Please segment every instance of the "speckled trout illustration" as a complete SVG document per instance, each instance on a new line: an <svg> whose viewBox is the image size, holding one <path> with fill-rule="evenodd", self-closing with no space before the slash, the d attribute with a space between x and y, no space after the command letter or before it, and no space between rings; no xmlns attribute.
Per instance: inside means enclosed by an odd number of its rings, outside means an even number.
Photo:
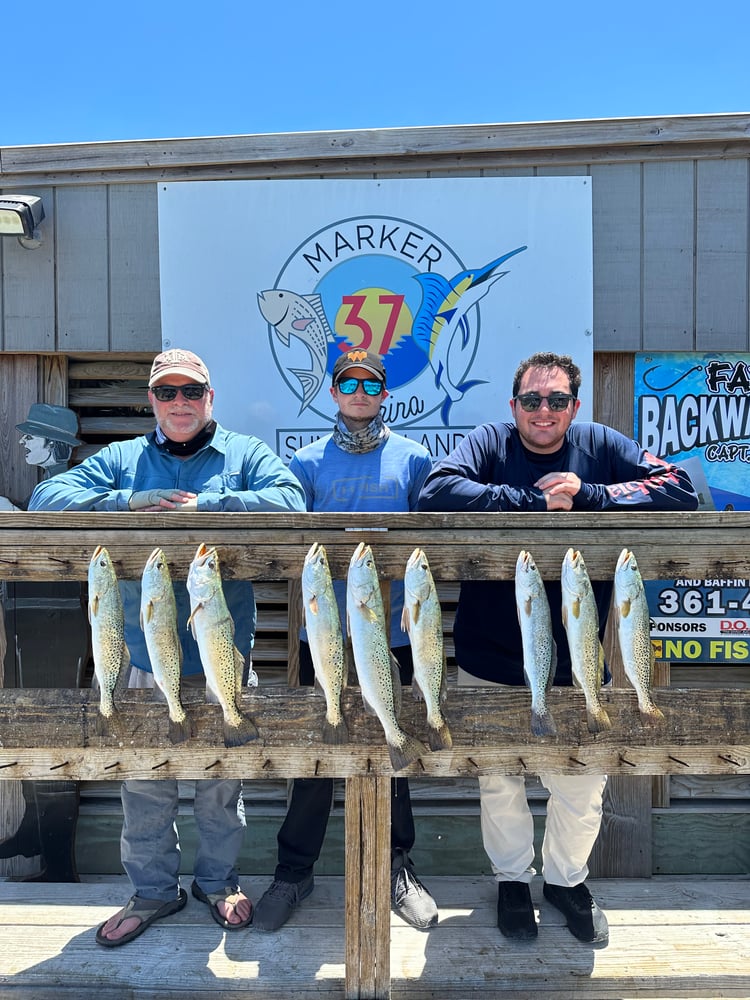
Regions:
<svg viewBox="0 0 750 1000"><path fill-rule="evenodd" d="M182 704L180 694L182 651L179 639L175 596L169 567L163 551L157 547L151 553L143 569L141 585L140 624L144 634L155 683L154 696L167 702L170 720L169 735L172 743L182 742L191 736L191 724Z"/></svg>
<svg viewBox="0 0 750 1000"><path fill-rule="evenodd" d="M401 729L398 722L401 702L401 687L398 665L390 650L378 575L370 546L361 541L352 556L347 578L347 618L356 670L366 711L377 716L384 730L393 769L398 771L417 760L426 749L418 740Z"/></svg>
<svg viewBox="0 0 750 1000"><path fill-rule="evenodd" d="M586 701L588 728L591 733L611 729L611 722L599 699L604 669L604 657L598 633L599 626L597 606L588 573L581 553L570 548L566 553L562 566L561 582L562 594L562 616L571 656L573 682L583 690Z"/></svg>
<svg viewBox="0 0 750 1000"><path fill-rule="evenodd" d="M626 675L636 691L640 713L644 721L655 723L664 719L664 715L654 702L651 693L654 659L650 633L650 616L642 578L634 554L625 547L619 555L614 577L614 592L618 641Z"/></svg>
<svg viewBox="0 0 750 1000"><path fill-rule="evenodd" d="M348 732L341 708L341 692L346 683L346 666L340 618L325 548L317 543L313 543L306 556L301 577L305 626L316 678L326 698L326 711L322 735L323 743L337 745L348 742Z"/></svg>
<svg viewBox="0 0 750 1000"><path fill-rule="evenodd" d="M238 709L238 700L241 692L244 658L234 643L234 623L227 606L223 591L218 554L215 548L200 544L189 569L187 584L191 605L191 614L187 622L197 642L205 676L207 700L221 705L224 718L224 740L227 747L241 746L257 738L259 734L253 721Z"/></svg>
<svg viewBox="0 0 750 1000"><path fill-rule="evenodd" d="M88 616L91 628L93 655L96 679L100 690L100 712L105 719L111 719L115 710L114 701L115 688L126 685L130 661L129 651L125 642L123 605L113 564L106 548L100 545L93 552L88 571Z"/></svg>
<svg viewBox="0 0 750 1000"><path fill-rule="evenodd" d="M524 676L531 693L531 732L538 737L556 734L556 727L546 701L548 690L552 687L556 657L556 646L553 636L550 610L546 590L540 574L531 554L522 549L517 559L515 575L515 590L518 618L522 639Z"/></svg>
<svg viewBox="0 0 750 1000"><path fill-rule="evenodd" d="M404 605L401 622L402 629L408 633L411 645L414 671L412 685L415 696L423 699L426 705L429 747L433 750L452 748L452 737L442 711L442 705L447 698L446 666L443 648L443 632L441 607L427 557L420 547L414 549L407 563L404 578Z"/></svg>

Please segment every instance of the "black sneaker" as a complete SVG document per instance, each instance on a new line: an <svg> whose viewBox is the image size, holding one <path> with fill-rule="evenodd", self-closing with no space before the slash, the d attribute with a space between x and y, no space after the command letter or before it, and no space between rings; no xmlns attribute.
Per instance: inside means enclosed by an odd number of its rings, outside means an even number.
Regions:
<svg viewBox="0 0 750 1000"><path fill-rule="evenodd" d="M312 873L301 882L293 883L275 879L257 903L253 915L252 926L257 930L269 932L276 931L286 923L300 902L306 898L312 893L314 886L314 877Z"/></svg>
<svg viewBox="0 0 750 1000"><path fill-rule="evenodd" d="M517 881L499 881L498 886L497 925L502 934L506 937L518 940L529 940L537 937L538 930L529 887L528 883Z"/></svg>
<svg viewBox="0 0 750 1000"><path fill-rule="evenodd" d="M438 908L432 896L416 875L411 861L404 849L394 849L392 853L391 870L391 898L392 910L417 929L427 929L436 925L438 921Z"/></svg>
<svg viewBox="0 0 750 1000"><path fill-rule="evenodd" d="M608 923L605 915L593 899L585 883L572 887L567 887L545 883L543 887L543 895L549 902L563 913L566 918L568 928L575 937L584 942L591 943L600 943L607 942L609 937Z"/></svg>

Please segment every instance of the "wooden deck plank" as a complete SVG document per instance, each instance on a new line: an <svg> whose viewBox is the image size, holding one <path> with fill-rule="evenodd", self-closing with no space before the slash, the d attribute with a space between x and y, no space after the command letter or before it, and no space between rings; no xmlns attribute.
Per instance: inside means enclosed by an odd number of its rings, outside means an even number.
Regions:
<svg viewBox="0 0 750 1000"><path fill-rule="evenodd" d="M591 887L611 922L609 947L588 946L576 941L563 926L563 917L542 898L540 879L532 887L541 924L536 943L513 944L502 937L495 926L495 884L491 878L442 877L429 880L440 909L440 924L429 932L420 932L391 915L391 997L415 1000L481 997L594 997L604 1000L633 997L750 997L750 879L673 878L592 880ZM83 1000L109 998L168 1000L187 995L236 998L345 997L343 877L319 877L315 891L278 934L224 933L211 919L207 909L191 898L186 909L151 928L139 944L108 950L95 945L92 930L122 904L129 891L125 878L109 876L73 885L0 882L0 998L45 1000L62 989ZM267 886L268 876L246 876L242 883L255 899Z"/></svg>

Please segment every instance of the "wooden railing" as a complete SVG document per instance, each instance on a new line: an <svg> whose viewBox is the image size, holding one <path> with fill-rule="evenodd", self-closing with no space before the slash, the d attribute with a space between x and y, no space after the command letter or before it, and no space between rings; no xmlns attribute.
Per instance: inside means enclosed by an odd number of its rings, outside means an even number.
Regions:
<svg viewBox="0 0 750 1000"><path fill-rule="evenodd" d="M183 579L200 542L217 545L224 578L298 582L305 554L314 540L325 545L334 576L344 578L354 549L361 539L371 544L382 580L400 578L413 547L424 547L436 580L512 579L519 550L530 549L544 578L557 578L566 548L581 548L592 579L610 579L622 547L634 550L644 579L750 577L750 515L742 513L457 515L195 514L1 514L0 577L16 580L85 580L91 555L98 543L107 546L120 578L139 578L150 551L161 545L177 582ZM143 691L130 691L120 701L114 722L103 724L94 692L62 689L0 691L0 778L107 780L135 777L159 778L332 776L346 778L346 996L352 998L389 996L390 762L379 723L364 714L357 689L348 689L344 701L351 742L345 747L328 747L319 739L324 707L322 696L311 689L244 692L243 707L257 722L260 739L242 748L224 748L218 708L190 693L184 698L194 724L194 738L176 747L168 741L165 708ZM447 708L454 749L426 754L402 773L426 776L595 771L615 776L684 773L745 774L750 772L750 691L658 689L656 698L667 719L657 727L642 726L633 690L618 686L604 695L613 730L599 734L588 733L582 694L572 689L554 689L550 700L558 735L539 740L529 732L529 696L526 690L451 689ZM424 740L424 709L404 699L403 726Z"/></svg>

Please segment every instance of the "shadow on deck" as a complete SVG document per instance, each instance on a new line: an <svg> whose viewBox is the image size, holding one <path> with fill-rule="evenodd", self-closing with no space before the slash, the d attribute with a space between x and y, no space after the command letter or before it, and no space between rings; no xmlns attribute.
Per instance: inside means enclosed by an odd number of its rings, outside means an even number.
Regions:
<svg viewBox="0 0 750 1000"><path fill-rule="evenodd" d="M750 878L673 877L638 880L591 880L589 885L610 919L610 941L608 947L581 945L563 926L563 917L542 898L539 879L532 888L541 928L537 942L515 945L502 937L496 927L496 886L490 878L448 877L427 879L440 908L440 925L424 934L393 916L391 936L391 997L413 1000L489 997L619 998L642 997L750 997ZM343 878L319 877L315 891L280 932L270 935L248 930L226 934L192 896L185 910L152 926L143 937L119 949L103 949L94 943L93 929L124 903L130 893L124 876L87 877L80 885L0 882L0 998L45 1000L69 994L79 1000L173 1000L177 997L272 998L345 997ZM256 900L270 879L246 876L242 884Z"/></svg>

